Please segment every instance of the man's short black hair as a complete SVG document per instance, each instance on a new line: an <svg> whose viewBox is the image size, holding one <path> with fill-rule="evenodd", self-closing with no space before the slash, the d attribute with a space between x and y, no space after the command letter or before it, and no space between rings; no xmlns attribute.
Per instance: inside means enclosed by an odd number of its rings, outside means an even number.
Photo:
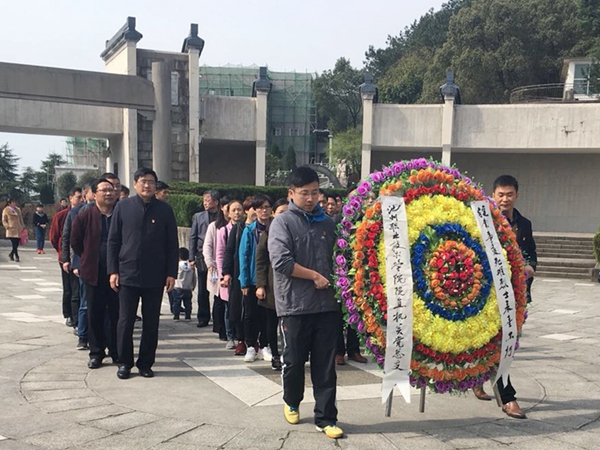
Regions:
<svg viewBox="0 0 600 450"><path fill-rule="evenodd" d="M38 203L36 206L37 209L39 207L42 208L45 206L41 203Z"/></svg>
<svg viewBox="0 0 600 450"><path fill-rule="evenodd" d="M68 199L66 197L62 197L59 202L66 201L64 202L68 202Z"/></svg>
<svg viewBox="0 0 600 450"><path fill-rule="evenodd" d="M213 189L209 190L208 190L203 193L203 197L207 195L211 195L210 196L213 201L220 201L221 197L220 193L216 190Z"/></svg>
<svg viewBox="0 0 600 450"><path fill-rule="evenodd" d="M277 200L276 200L273 205L273 211L275 211L281 206L290 204L289 203L287 199L288 198L281 198Z"/></svg>
<svg viewBox="0 0 600 450"><path fill-rule="evenodd" d="M182 247L178 249L179 259L183 261L188 261L189 259L189 251L187 248L183 247Z"/></svg>
<svg viewBox="0 0 600 450"><path fill-rule="evenodd" d="M309 167L303 166L295 169L291 172L289 180L289 187L293 189L294 188L299 188L305 186L314 182L318 182L319 180L317 172Z"/></svg>
<svg viewBox="0 0 600 450"><path fill-rule="evenodd" d="M114 185L106 178L101 178L92 184L91 189L93 193L96 193L97 191L98 185L104 182L108 183L109 184L114 188Z"/></svg>
<svg viewBox="0 0 600 450"><path fill-rule="evenodd" d="M268 202L271 207L273 203L271 199L268 195L264 194L257 194L254 198L252 204L252 208L256 209L260 207L266 202Z"/></svg>
<svg viewBox="0 0 600 450"><path fill-rule="evenodd" d="M83 193L83 189L80 187L77 186L73 188L69 191L69 197L71 197L77 193Z"/></svg>
<svg viewBox="0 0 600 450"><path fill-rule="evenodd" d="M328 201L330 198L334 200L335 203L336 201L336 194L330 193L325 195L327 196L326 197Z"/></svg>
<svg viewBox="0 0 600 450"><path fill-rule="evenodd" d="M119 179L119 177L113 173L111 172L104 172L100 177L100 178L111 179Z"/></svg>
<svg viewBox="0 0 600 450"><path fill-rule="evenodd" d="M126 193L124 194L128 195L130 194L130 190L127 186L123 185L121 185L121 192Z"/></svg>
<svg viewBox="0 0 600 450"><path fill-rule="evenodd" d="M134 176L134 181L137 182L139 178L140 178L146 175L151 175L153 176L155 181L159 181L157 175L155 171L149 168L143 167L140 168L135 171Z"/></svg>
<svg viewBox="0 0 600 450"><path fill-rule="evenodd" d="M158 191L167 189L171 189L170 188L167 183L166 183L162 181L158 181L156 184L156 190Z"/></svg>
<svg viewBox="0 0 600 450"><path fill-rule="evenodd" d="M510 175L501 175L494 181L493 186L493 191L495 191L498 187L502 186L503 187L514 187L516 192L520 191L519 190L519 186L518 182L515 177L514 177Z"/></svg>

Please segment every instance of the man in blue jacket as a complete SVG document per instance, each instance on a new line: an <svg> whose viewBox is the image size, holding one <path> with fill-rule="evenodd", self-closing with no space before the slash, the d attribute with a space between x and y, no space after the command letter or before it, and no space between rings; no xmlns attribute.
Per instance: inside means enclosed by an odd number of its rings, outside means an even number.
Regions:
<svg viewBox="0 0 600 450"><path fill-rule="evenodd" d="M319 181L317 173L308 167L300 167L291 172L289 194L291 200L288 211L277 216L270 225L268 244L271 262L274 272L274 287L276 310L279 317L284 342L282 378L283 382L284 416L291 425L299 422L299 405L303 399L304 387L304 366L309 357L315 402L314 417L317 430L325 433L328 437L337 439L343 436L343 432L337 425L335 356L340 317L341 313L331 285L333 269L333 249L335 238L335 225L332 219L327 217L317 202L319 194Z"/></svg>
<svg viewBox="0 0 600 450"><path fill-rule="evenodd" d="M142 377L149 378L155 376L151 368L154 363L158 339L159 318L163 293L165 286L169 293L174 287L178 266L178 241L176 220L172 208L166 203L155 198L157 175L152 169L140 168L134 173L136 196L119 201L114 210L108 237L108 270L111 288L119 293L119 318L117 326L117 342L119 369L116 375L121 379L129 378L134 362L133 333L140 296L142 300L142 331L139 354L136 365Z"/></svg>

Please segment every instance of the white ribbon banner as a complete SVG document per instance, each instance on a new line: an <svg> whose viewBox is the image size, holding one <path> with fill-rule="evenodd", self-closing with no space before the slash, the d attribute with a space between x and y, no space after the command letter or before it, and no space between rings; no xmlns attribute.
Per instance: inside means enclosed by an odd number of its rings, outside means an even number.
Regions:
<svg viewBox="0 0 600 450"><path fill-rule="evenodd" d="M386 265L386 289L388 309L387 313L386 346L384 372L382 387L382 403L385 403L396 385L407 403L410 403L410 383L409 378L413 344L412 340L413 330L413 284L405 202L402 197L385 196L381 198Z"/></svg>
<svg viewBox="0 0 600 450"><path fill-rule="evenodd" d="M507 384L510 367L514 356L517 334L514 292L512 286L510 274L494 224L488 201L477 201L470 204L480 230L492 274L502 325L502 344L501 357L497 374L491 385L493 385L502 377L504 384Z"/></svg>

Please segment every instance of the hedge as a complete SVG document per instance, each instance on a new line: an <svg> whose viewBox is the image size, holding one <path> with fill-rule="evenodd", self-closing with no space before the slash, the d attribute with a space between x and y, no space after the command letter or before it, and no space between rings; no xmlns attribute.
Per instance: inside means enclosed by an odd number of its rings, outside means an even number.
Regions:
<svg viewBox="0 0 600 450"><path fill-rule="evenodd" d="M593 242L593 246L595 258L597 263L600 264L600 230L594 235Z"/></svg>
<svg viewBox="0 0 600 450"><path fill-rule="evenodd" d="M242 185L220 184L202 184L191 182L169 182L170 194L169 203L174 210L178 226L190 227L193 218L193 214L203 209L202 195L208 190L217 190L222 196L226 196L232 199L238 199L242 201L249 196L260 194L267 194L274 202L278 199L287 197L288 189L286 186L258 186ZM345 196L345 189L327 189L326 192Z"/></svg>

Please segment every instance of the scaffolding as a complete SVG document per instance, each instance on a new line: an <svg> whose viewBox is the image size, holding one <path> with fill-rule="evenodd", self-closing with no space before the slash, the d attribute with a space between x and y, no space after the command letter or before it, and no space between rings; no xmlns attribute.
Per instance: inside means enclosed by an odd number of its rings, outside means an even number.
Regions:
<svg viewBox="0 0 600 450"><path fill-rule="evenodd" d="M308 73L286 72L276 72L267 70L267 74L272 84L272 89L269 96L267 124L268 128L268 138L267 147L272 151L276 146L281 154L285 154L289 147L293 147L296 153L298 165L313 162L315 158L314 151L317 137L314 131L316 127L316 110L313 92L313 75ZM259 66L240 66L228 65L221 67L200 66L200 96L207 96L212 95L250 97L253 93L253 83L259 76Z"/></svg>
<svg viewBox="0 0 600 450"><path fill-rule="evenodd" d="M108 150L108 141L104 139L91 138L69 137L66 141L67 146L66 153L67 164L76 167L92 167L100 169L104 168Z"/></svg>

